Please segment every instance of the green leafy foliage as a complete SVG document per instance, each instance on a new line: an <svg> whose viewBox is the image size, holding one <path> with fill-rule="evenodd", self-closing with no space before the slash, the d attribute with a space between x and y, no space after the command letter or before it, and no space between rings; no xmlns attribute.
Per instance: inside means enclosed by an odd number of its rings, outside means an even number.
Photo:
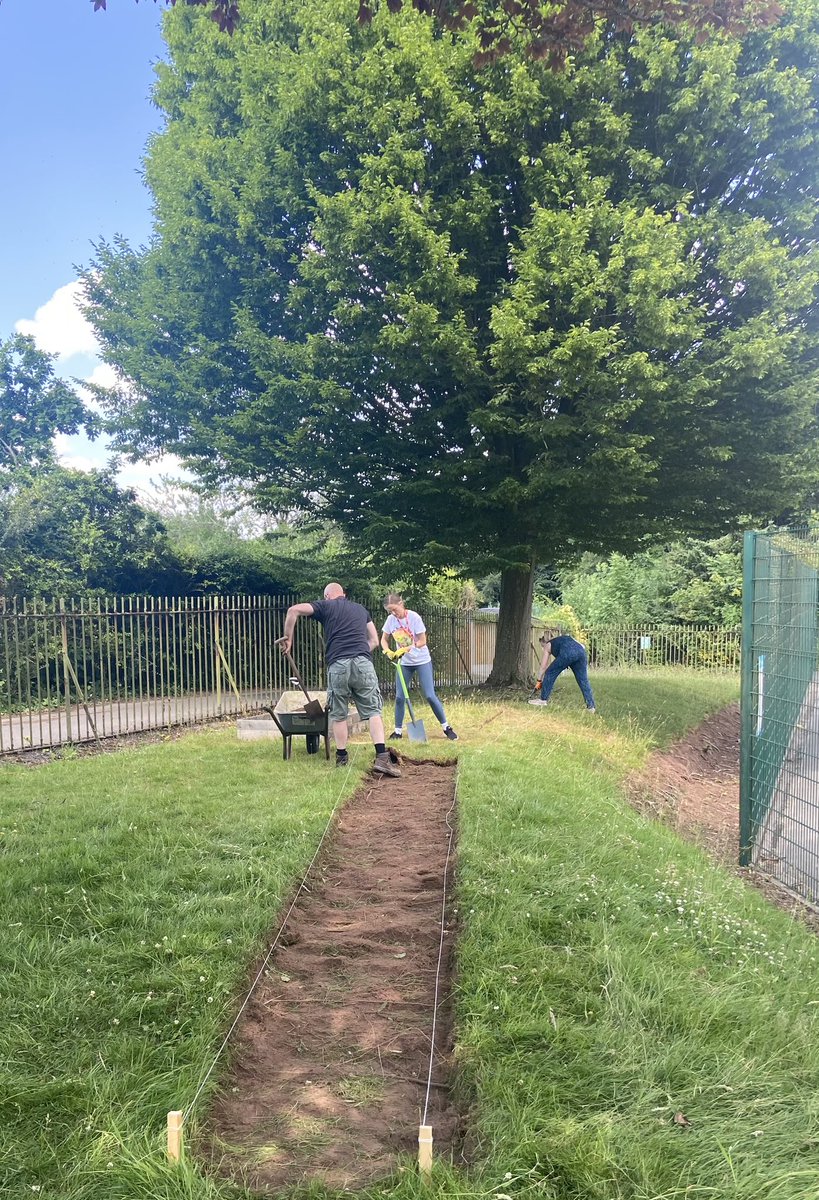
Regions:
<svg viewBox="0 0 819 1200"><path fill-rule="evenodd" d="M741 622L742 569L742 541L740 535L729 535L723 538L707 541L693 539L640 553L631 557L615 554L605 559L586 554L576 566L561 572L562 597L585 625L629 624L679 621L731 626Z"/></svg>
<svg viewBox="0 0 819 1200"><path fill-rule="evenodd" d="M57 593L92 590L141 591L170 566L162 526L138 505L134 494L119 488L110 474L103 472L81 473L58 466L53 442L56 434L73 434L83 428L93 436L100 423L73 388L55 375L53 357L37 349L32 338L16 335L0 343L0 591L3 595Z"/></svg>
<svg viewBox="0 0 819 1200"><path fill-rule="evenodd" d="M703 36L716 30L746 30L753 26L770 24L782 14L777 0L689 0L685 3L675 0L595 0L565 0L559 5L542 6L533 0L475 3L471 0L409 0L414 10L434 18L446 30L461 30L474 20L481 48L475 55L476 66L492 62L510 51L513 39L524 42L528 53L535 59L547 59L551 65L563 65L570 54L582 48L600 19L610 20L618 29L630 29L640 23L682 21ZM233 33L241 13L238 0L182 0L186 5L205 7L222 32ZM359 0L358 21L365 25L370 23L379 6L378 0ZM389 13L399 13L403 7L403 0L385 0ZM94 11L107 10L107 0L93 0ZM178 0L163 0L174 7Z"/></svg>
<svg viewBox="0 0 819 1200"><path fill-rule="evenodd" d="M53 466L19 481L0 498L6 519L0 532L0 595L68 595L92 592L136 593L157 590L176 591L183 578L173 558L161 523L137 503L134 492L121 489L110 474L103 472L86 473Z"/></svg>
<svg viewBox="0 0 819 1200"><path fill-rule="evenodd" d="M99 423L71 386L54 374L53 357L37 349L33 338L21 335L14 335L0 343L0 491L9 485L9 472L21 469L30 469L55 463L53 438L56 433L73 434L83 427L93 436Z"/></svg>

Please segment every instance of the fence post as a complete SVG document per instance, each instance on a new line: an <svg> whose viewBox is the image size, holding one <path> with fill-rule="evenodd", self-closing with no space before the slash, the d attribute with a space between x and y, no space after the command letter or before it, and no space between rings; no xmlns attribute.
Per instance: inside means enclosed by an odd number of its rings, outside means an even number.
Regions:
<svg viewBox="0 0 819 1200"><path fill-rule="evenodd" d="M61 598L59 602L64 686L64 698L67 740L70 744L73 740L70 694L70 679L67 632L67 620L65 612L65 601Z"/></svg>
<svg viewBox="0 0 819 1200"><path fill-rule="evenodd" d="M220 632L218 607L219 597L215 596L212 599L212 628L213 642L214 676L216 692L216 714L221 716L222 705L221 690Z"/></svg>
<svg viewBox="0 0 819 1200"><path fill-rule="evenodd" d="M754 593L757 534L753 531L746 531L744 535L743 560L742 626L740 660L741 664L741 692L740 703L741 725L740 761L739 862L742 867L750 864L752 835L751 823L753 782L752 774L753 692L754 610Z"/></svg>
<svg viewBox="0 0 819 1200"><path fill-rule="evenodd" d="M450 658L449 681L450 686L454 687L459 686L456 682L455 678L456 664L456 638L457 634L456 627L456 615L453 609L450 614Z"/></svg>

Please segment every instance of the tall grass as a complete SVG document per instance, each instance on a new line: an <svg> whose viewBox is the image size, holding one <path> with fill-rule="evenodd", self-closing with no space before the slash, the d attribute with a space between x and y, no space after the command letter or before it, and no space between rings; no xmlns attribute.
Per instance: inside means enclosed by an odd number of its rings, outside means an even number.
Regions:
<svg viewBox="0 0 819 1200"><path fill-rule="evenodd" d="M624 804L605 741L557 730L534 753L526 751L527 735L508 726L494 748L498 758L487 765L467 756L462 765L459 885L464 924L460 948L458 1055L464 1092L475 1096L475 1136L479 1158L511 1173L508 1194L536 1194L562 1200L680 1200L684 1197L805 1198L819 1196L819 953L812 935L664 827L648 824Z"/></svg>
<svg viewBox="0 0 819 1200"><path fill-rule="evenodd" d="M438 738L410 753L460 757L459 917L457 1089L469 1110L471 1169L438 1166L428 1186L407 1169L366 1193L370 1196L536 1196L551 1200L679 1200L691 1198L806 1200L819 1194L819 968L814 937L664 827L647 823L622 801L621 779L647 755L735 695L733 682L669 675L594 677L602 718L587 717L572 681L562 681L548 710L474 699L448 701L448 713L462 740L455 746ZM363 747L349 776L303 754L284 764L276 746L236 742L227 731L107 756L0 770L0 905L5 933L0 950L0 1178L8 1197L57 1197L61 1200L225 1200L245 1195L241 1187L204 1177L191 1162L171 1167L162 1153L165 1113L188 1104L234 1013L248 973L313 851L337 796L350 793L371 752ZM314 1185L304 1195L337 1197Z"/></svg>

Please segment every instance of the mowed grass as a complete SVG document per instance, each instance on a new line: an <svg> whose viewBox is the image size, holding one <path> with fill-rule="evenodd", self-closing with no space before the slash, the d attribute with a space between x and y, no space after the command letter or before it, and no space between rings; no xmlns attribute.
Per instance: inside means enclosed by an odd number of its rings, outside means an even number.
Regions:
<svg viewBox="0 0 819 1200"><path fill-rule="evenodd" d="M460 743L446 743L428 709L419 707L432 741L407 753L460 759L457 1094L469 1112L469 1172L437 1164L429 1184L407 1169L367 1192L366 1196L536 1196L561 1200L680 1200L684 1197L811 1198L819 1196L819 957L813 936L664 827L648 823L625 804L621 782L654 746L665 744L737 695L734 681L673 673L593 677L602 718L587 717L573 680L561 680L548 710L474 697L446 700ZM188 1106L227 1029L255 962L314 850L335 800L351 792L372 752L362 743L349 776L304 753L283 764L277 744L243 743L226 730L97 758L0 769L0 901L5 934L0 950L0 1186L9 1197L189 1200L243 1197L243 1188L164 1161L166 1111ZM314 1184L303 1194L338 1197Z"/></svg>
<svg viewBox="0 0 819 1200"><path fill-rule="evenodd" d="M94 1197L147 1195L168 1109L186 1108L234 1013L238 991L315 849L338 795L354 791L360 772L335 772L303 753L284 765L279 744L238 743L232 731L194 733L175 742L35 768L0 767L0 903L4 933L0 949L0 1188L2 1196ZM173 1191L171 1195L216 1195L220 1190Z"/></svg>

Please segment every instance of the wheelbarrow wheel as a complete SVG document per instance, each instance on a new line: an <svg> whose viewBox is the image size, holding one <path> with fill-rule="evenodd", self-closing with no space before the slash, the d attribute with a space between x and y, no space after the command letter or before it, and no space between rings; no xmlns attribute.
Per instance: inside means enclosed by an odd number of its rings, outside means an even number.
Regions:
<svg viewBox="0 0 819 1200"><path fill-rule="evenodd" d="M317 754L320 748L321 734L308 734L306 737L306 746L308 754Z"/></svg>

